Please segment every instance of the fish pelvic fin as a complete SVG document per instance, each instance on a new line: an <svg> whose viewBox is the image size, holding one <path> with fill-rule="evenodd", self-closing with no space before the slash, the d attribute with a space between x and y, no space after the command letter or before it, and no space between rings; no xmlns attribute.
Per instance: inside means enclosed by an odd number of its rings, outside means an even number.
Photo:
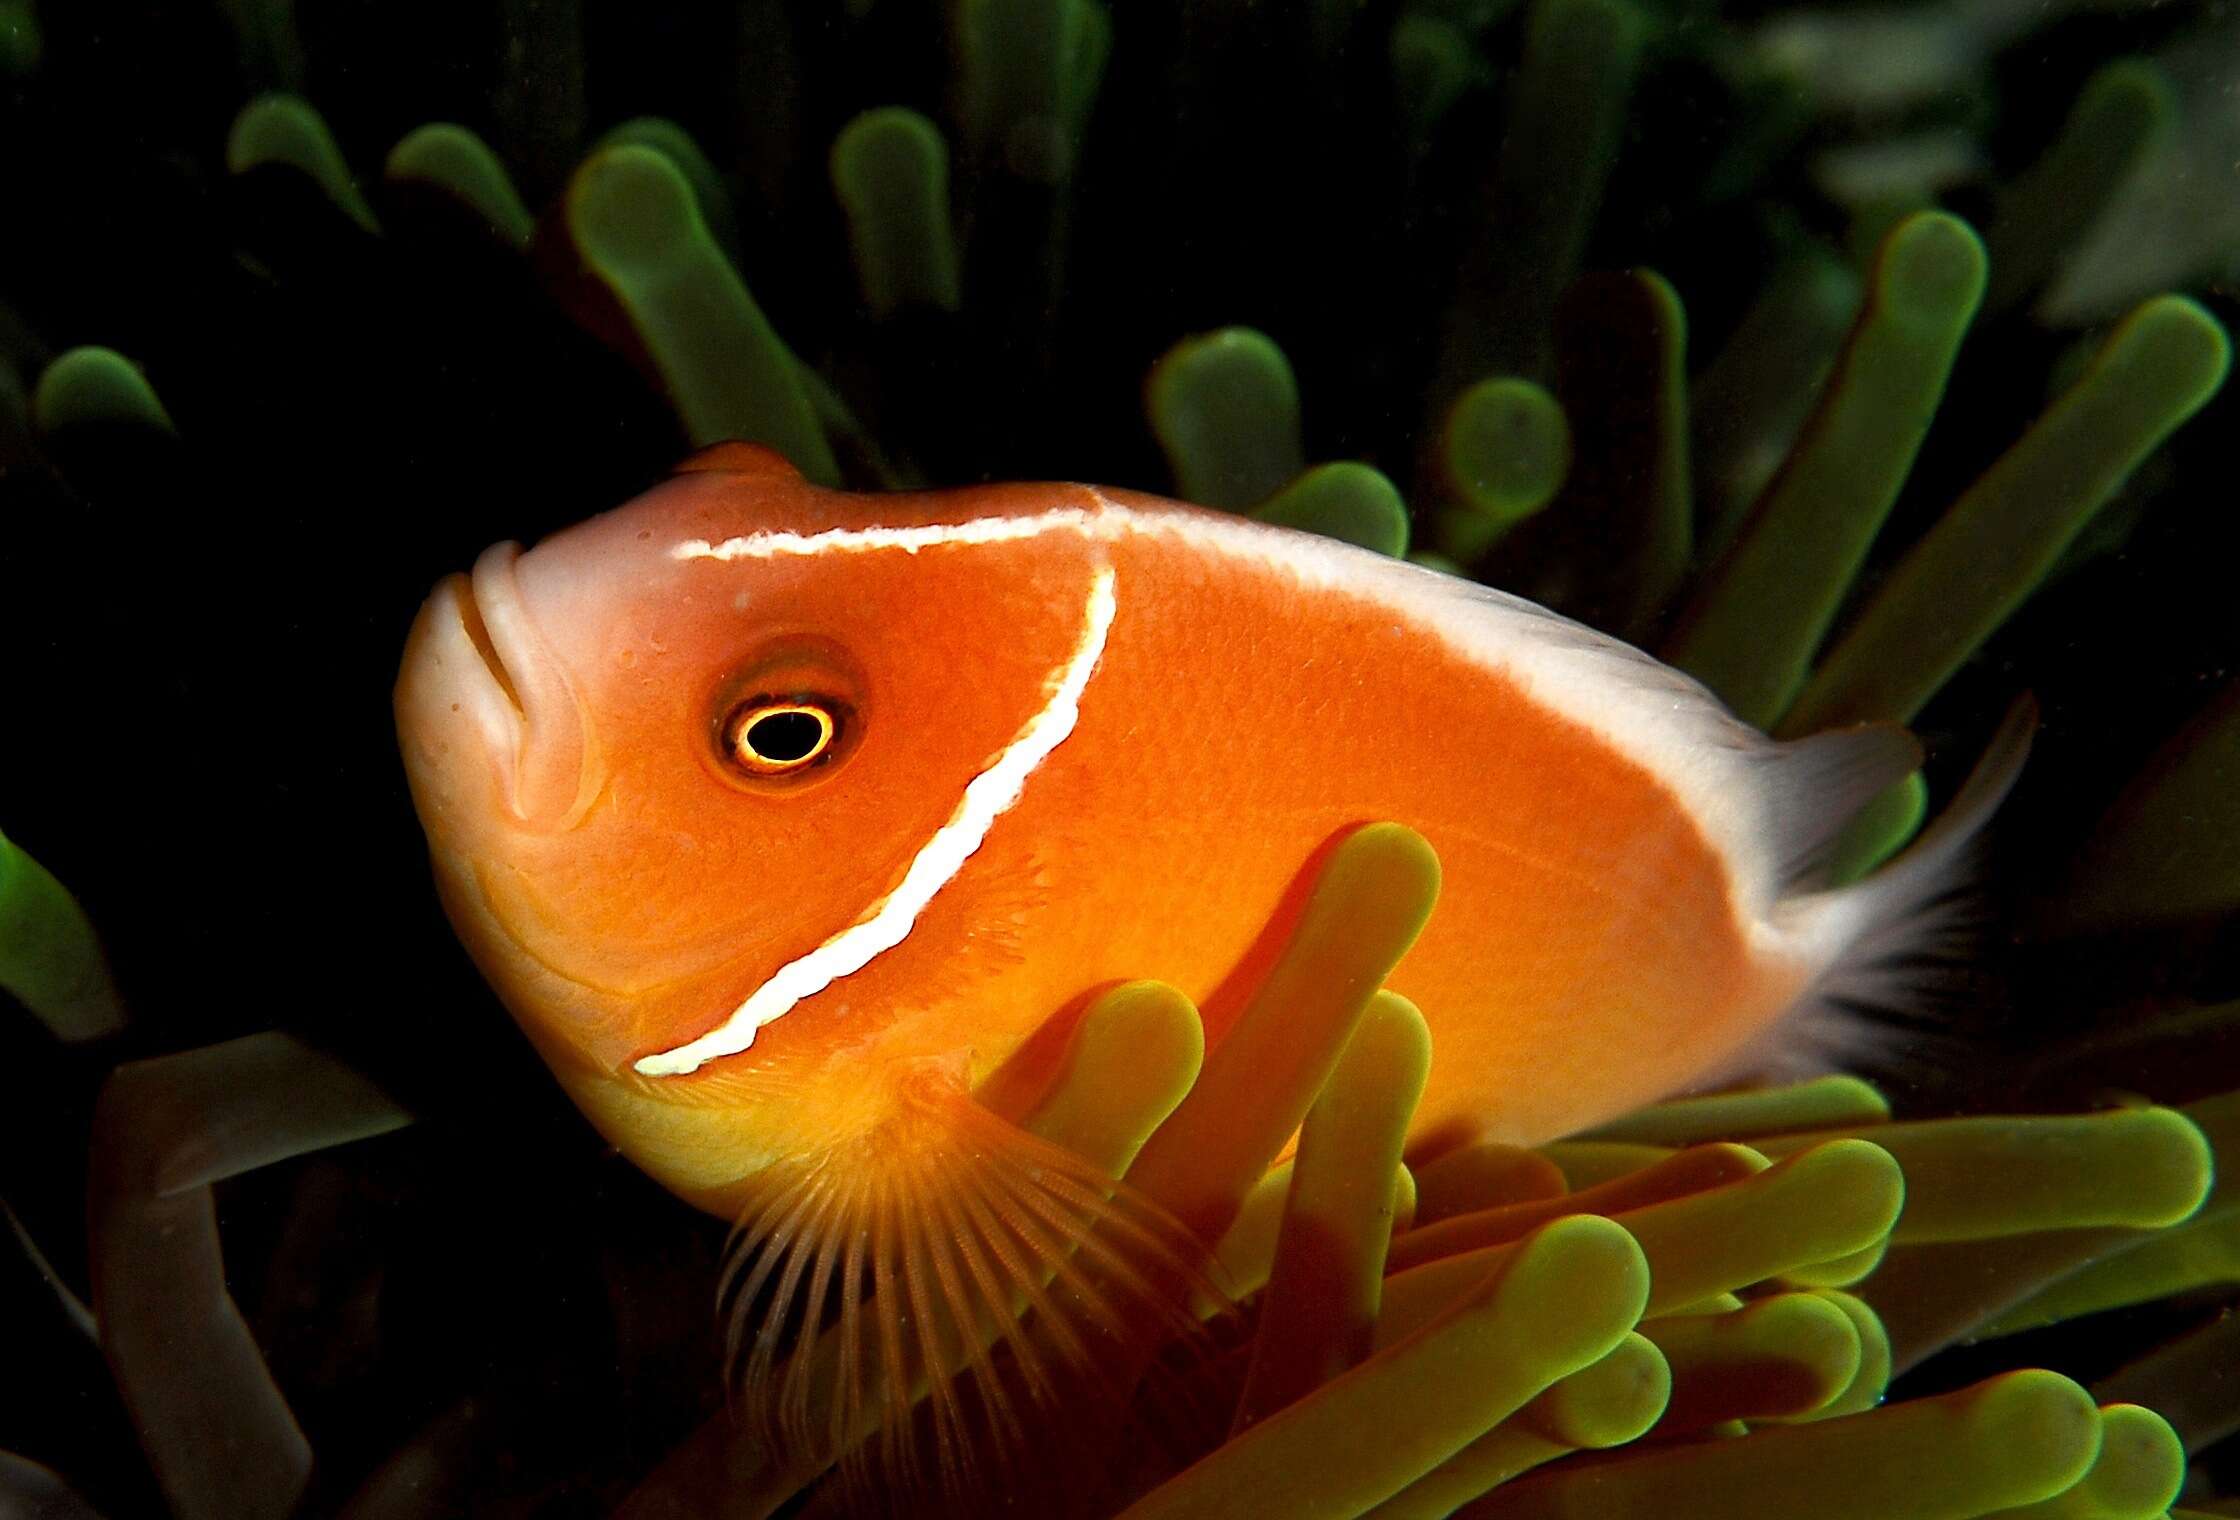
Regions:
<svg viewBox="0 0 2240 1520"><path fill-rule="evenodd" d="M1721 1077L1802 1078L1884 1056L1901 1023L1949 1004L1982 921L1982 901L1970 888L1971 868L1983 831L2018 779L2038 724L2037 702L2026 694L2011 707L1954 798L1905 850L1859 882L1784 898L1773 910L1773 928L1807 970L1790 1009L1728 1068Z"/></svg>
<svg viewBox="0 0 2240 1520"><path fill-rule="evenodd" d="M892 1111L866 1129L817 1154L768 1168L748 1190L727 1251L719 1298L734 1413L785 1469L808 1481L833 1468L824 1504L848 1514L982 1513L996 1482L1011 1490L1023 1467L1055 1470L1070 1431L1086 1456L1124 1420L1136 1390L1114 1375L1205 1356L1210 1332L1193 1307L1228 1302L1207 1278L1207 1251L1181 1224L1079 1156L1020 1128L975 1102L952 1066L919 1061L895 1075Z"/></svg>

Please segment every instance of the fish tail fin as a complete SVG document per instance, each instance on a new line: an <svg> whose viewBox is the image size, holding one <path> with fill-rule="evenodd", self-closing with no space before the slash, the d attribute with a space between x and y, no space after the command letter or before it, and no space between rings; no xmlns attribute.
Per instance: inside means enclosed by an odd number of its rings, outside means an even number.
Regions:
<svg viewBox="0 0 2240 1520"><path fill-rule="evenodd" d="M863 1133L761 1174L747 1193L727 1254L720 1303L728 1318L726 1362L736 1411L785 1469L807 1482L834 1466L848 1512L974 1510L1001 1466L1009 1488L1032 1428L1039 1448L1054 1429L1112 1428L1163 1348L1204 1344L1208 1332L1190 1304L1226 1301L1207 1279L1205 1249L1182 1225L1075 1154L1030 1134L976 1103L955 1075L929 1067L898 1078L893 1108Z"/></svg>
<svg viewBox="0 0 2240 1520"><path fill-rule="evenodd" d="M1963 963L1981 920L1981 899L1968 890L1970 864L1984 828L2012 788L2028 755L2038 719L2036 702L2026 694L2011 707L1953 800L1905 850L1867 877L1850 885L1788 897L1773 909L1774 928L1811 970L1788 1012L1725 1074L1799 1078L1870 1059L1888 1045L1895 1019L1934 1006Z"/></svg>

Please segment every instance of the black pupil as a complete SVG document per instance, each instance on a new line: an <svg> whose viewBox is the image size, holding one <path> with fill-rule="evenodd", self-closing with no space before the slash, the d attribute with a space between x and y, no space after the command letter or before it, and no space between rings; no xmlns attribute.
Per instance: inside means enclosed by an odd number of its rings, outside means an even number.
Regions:
<svg viewBox="0 0 2240 1520"><path fill-rule="evenodd" d="M802 711L787 711L770 714L757 719L748 727L747 738L754 753L766 761L784 763L805 759L815 752L823 733L823 726L816 716Z"/></svg>

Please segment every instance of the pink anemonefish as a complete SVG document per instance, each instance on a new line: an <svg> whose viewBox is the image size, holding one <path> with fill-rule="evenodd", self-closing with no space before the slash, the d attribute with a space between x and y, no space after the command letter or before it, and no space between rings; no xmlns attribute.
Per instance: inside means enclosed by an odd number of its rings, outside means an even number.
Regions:
<svg viewBox="0 0 2240 1520"><path fill-rule="evenodd" d="M937 1069L962 1093L1033 1052L1044 1021L1122 979L1156 976L1198 1000L1211 1048L1250 991L1255 947L1301 889L1303 865L1358 825L1392 819L1427 837L1444 869L1439 908L1388 984L1424 1010L1437 1052L1416 1128L1536 1144L1829 1037L1828 993L1895 950L2019 765L2026 733L2011 725L1953 807L1906 856L1856 886L1811 890L1815 857L1856 810L1920 759L1902 728L1875 724L1778 744L1737 720L1693 680L1622 644L1513 597L1354 547L1134 493L1058 483L868 496L814 488L767 451L725 444L637 500L524 550L504 543L437 587L412 630L395 698L403 752L446 909L477 962L573 1098L617 1147L682 1198L731 1218L753 1207L759 1178L859 1159L908 1106L884 1074ZM795 1251L854 1222L838 1207L793 1230Z"/></svg>

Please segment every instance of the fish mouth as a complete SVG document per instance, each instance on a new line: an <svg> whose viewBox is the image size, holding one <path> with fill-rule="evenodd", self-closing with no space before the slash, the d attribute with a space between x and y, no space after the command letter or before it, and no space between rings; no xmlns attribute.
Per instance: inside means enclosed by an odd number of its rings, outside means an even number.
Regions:
<svg viewBox="0 0 2240 1520"><path fill-rule="evenodd" d="M414 629L397 686L397 716L413 769L437 775L459 763L450 739L462 727L495 776L500 802L513 824L543 830L567 829L582 819L601 785L593 760L590 726L577 695L538 629L516 573L523 549L507 541L481 554L470 574L447 576L432 592Z"/></svg>
<svg viewBox="0 0 2240 1520"><path fill-rule="evenodd" d="M414 715L440 720L445 707L468 727L482 754L498 770L502 790L512 810L518 815L518 765L529 719L520 691L493 642L467 574L453 574L440 583L429 597L413 640L399 692L400 717L410 735ZM425 747L435 735L424 728L417 736Z"/></svg>
<svg viewBox="0 0 2240 1520"><path fill-rule="evenodd" d="M448 590L452 593L462 632L483 665L485 673L511 708L516 722L526 725L526 709L519 691L496 646L475 595L474 583L468 576L455 575L448 578L439 591Z"/></svg>

